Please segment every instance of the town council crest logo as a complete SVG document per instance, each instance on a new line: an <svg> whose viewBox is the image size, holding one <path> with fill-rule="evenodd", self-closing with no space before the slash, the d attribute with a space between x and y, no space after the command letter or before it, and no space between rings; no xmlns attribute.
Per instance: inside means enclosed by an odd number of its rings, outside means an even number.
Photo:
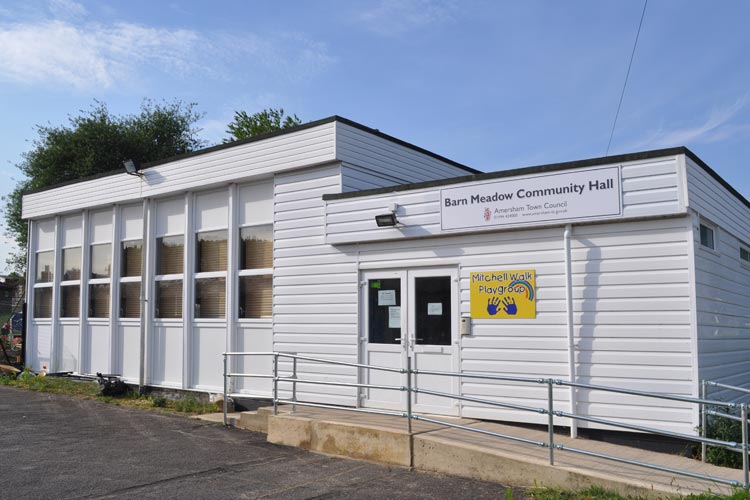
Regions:
<svg viewBox="0 0 750 500"><path fill-rule="evenodd" d="M491 212L490 208L486 207L485 206L484 213L484 220L487 222L489 222L491 218Z"/></svg>

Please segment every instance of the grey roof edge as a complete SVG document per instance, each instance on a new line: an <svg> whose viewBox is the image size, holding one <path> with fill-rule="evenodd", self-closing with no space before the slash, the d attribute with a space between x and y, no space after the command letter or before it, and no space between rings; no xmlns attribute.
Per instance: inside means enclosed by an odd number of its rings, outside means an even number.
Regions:
<svg viewBox="0 0 750 500"><path fill-rule="evenodd" d="M497 179L508 177L566 170L612 163L621 163L682 154L686 155L737 198L741 202L750 209L750 201L747 199L686 146L677 147L579 160L519 168L444 179L407 184L396 185L388 187L341 193L334 193L322 195L324 200L335 200L406 191L418 189L443 186L467 182Z"/></svg>
<svg viewBox="0 0 750 500"><path fill-rule="evenodd" d="M255 136L245 139L219 144L191 152L166 158L140 165L140 171L172 162L217 151L292 133L334 122L339 122L353 127L449 164L453 166L474 174L482 172L440 155L379 131L338 115L333 115L328 117L281 130ZM53 185L24 191L23 195L33 194L83 182L126 173L121 169L117 169L63 182Z"/></svg>

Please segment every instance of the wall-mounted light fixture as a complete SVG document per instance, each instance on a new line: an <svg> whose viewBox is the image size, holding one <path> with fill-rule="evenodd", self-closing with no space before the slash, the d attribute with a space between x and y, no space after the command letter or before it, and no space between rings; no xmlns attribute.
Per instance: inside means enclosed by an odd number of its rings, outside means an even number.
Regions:
<svg viewBox="0 0 750 500"><path fill-rule="evenodd" d="M123 162L123 166L125 169L127 174L135 176L142 178L144 177L144 173L139 171L140 165L135 161L131 159L128 159Z"/></svg>
<svg viewBox="0 0 750 500"><path fill-rule="evenodd" d="M396 226L399 222L396 216L396 212L398 208L398 204L393 203L388 206L389 211L388 213L377 215L375 216L375 220L378 227L391 227Z"/></svg>

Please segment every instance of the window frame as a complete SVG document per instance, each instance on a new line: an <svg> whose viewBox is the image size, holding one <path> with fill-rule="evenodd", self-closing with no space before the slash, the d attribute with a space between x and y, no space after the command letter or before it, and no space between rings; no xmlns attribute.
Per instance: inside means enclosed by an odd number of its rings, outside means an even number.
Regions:
<svg viewBox="0 0 750 500"><path fill-rule="evenodd" d="M167 233L154 235L149 241L153 241L153 254L151 262L153 265L153 272L152 283L150 286L153 291L153 304L151 308L150 316L155 323L160 324L180 324L184 322L186 312L183 306L185 291L185 276L186 268L185 263L187 235L185 232L169 232ZM182 237L183 252L182 267L182 273L161 274L157 274L159 270L159 240L165 238L172 238L175 237ZM159 294L157 281L179 281L182 287L181 300L181 314L180 318L164 317L158 316L158 302Z"/></svg>
<svg viewBox="0 0 750 500"><path fill-rule="evenodd" d="M739 246L739 258L741 266L746 267L744 268L750 269L750 245L740 241ZM743 250L747 255L748 259L744 259L742 256Z"/></svg>
<svg viewBox="0 0 750 500"><path fill-rule="evenodd" d="M718 254L718 226L702 218L701 218L699 222L698 232L699 231L698 237L698 241L700 248L713 253ZM704 245L702 231L704 227L711 231L711 240L712 246Z"/></svg>
<svg viewBox="0 0 750 500"><path fill-rule="evenodd" d="M81 295L83 280L83 276L84 246L80 244L76 245L71 245L60 247L61 280L58 288L60 296L58 307L58 316L61 322L72 322L79 321L83 314L83 305L81 301ZM79 278L75 280L64 280L65 268L65 251L71 249L80 249L80 263ZM63 316L64 288L79 286L79 304L77 316Z"/></svg>
<svg viewBox="0 0 750 500"><path fill-rule="evenodd" d="M193 254L192 293L192 321L195 323L224 323L228 321L227 314L227 304L230 298L227 294L227 281L229 277L228 270L231 266L230 237L230 230L226 224L222 226L214 226L200 229L196 228L193 232L193 239L194 249ZM218 232L222 231L226 234L227 250L227 258L225 270L221 271L199 271L200 263L200 256L198 250L198 239L200 234L207 233ZM224 290L224 299L225 305L224 312L224 316L220 318L214 318L198 317L196 313L198 309L197 296L198 280L223 278L225 283Z"/></svg>
<svg viewBox="0 0 750 500"><path fill-rule="evenodd" d="M237 321L241 324L246 324L271 323L273 316L273 264L274 254L273 250L274 236L274 223L269 221L265 222L239 225L236 229L237 244L235 250L237 253L236 286L235 284L236 298L235 305L233 313ZM240 297L240 283L242 277L253 277L255 276L270 276L271 280L271 292L272 296L271 315L266 317L252 318L242 318L239 314L240 305L239 301ZM257 227L270 226L271 232L271 242L272 246L271 267L250 269L240 269L241 264L240 259L242 255L242 249L243 241L241 235L243 229Z"/></svg>
<svg viewBox="0 0 750 500"><path fill-rule="evenodd" d="M55 294L57 291L55 288L55 276L57 263L55 246L51 247L37 248L34 252L34 259L33 266L34 266L32 294L32 309L29 315L31 321L42 324L50 323L55 316ZM48 281L38 281L39 265L39 254L50 253L52 256L52 262L51 279ZM43 290L49 288L50 299L49 316L36 316L36 312L38 303L37 296L37 290ZM55 235L57 230L55 225Z"/></svg>
<svg viewBox="0 0 750 500"><path fill-rule="evenodd" d="M142 288L143 284L143 275L144 261L147 257L146 250L146 246L142 237L133 237L131 238L121 238L118 244L119 258L120 262L118 275L117 294L118 302L116 310L117 315L116 318L119 321L128 321L133 322L140 321L143 314L143 305L140 299L143 289L139 293L139 315L136 317L127 317L122 315L123 310L122 305L122 285L130 283L139 283ZM141 242L141 259L140 274L137 276L123 276L124 268L124 244L131 242Z"/></svg>

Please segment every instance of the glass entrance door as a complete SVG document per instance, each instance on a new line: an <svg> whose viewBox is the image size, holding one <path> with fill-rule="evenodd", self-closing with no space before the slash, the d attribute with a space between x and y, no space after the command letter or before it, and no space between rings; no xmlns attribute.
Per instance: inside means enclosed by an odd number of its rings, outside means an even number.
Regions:
<svg viewBox="0 0 750 500"><path fill-rule="evenodd" d="M363 274L362 312L361 361L367 364L397 368L405 368L407 355L412 358L412 367L423 370L457 371L458 352L457 329L458 307L457 274L456 269L422 269L384 272L368 272ZM405 409L405 393L382 389L367 389L362 391L362 401L365 406L387 409ZM451 415L457 414L457 405L450 399L417 392L413 397L413 409L417 412ZM420 374L414 377L418 387L427 390L456 393L459 385L457 378ZM402 386L406 384L404 374L371 370L363 370L361 379L368 383L380 385Z"/></svg>

